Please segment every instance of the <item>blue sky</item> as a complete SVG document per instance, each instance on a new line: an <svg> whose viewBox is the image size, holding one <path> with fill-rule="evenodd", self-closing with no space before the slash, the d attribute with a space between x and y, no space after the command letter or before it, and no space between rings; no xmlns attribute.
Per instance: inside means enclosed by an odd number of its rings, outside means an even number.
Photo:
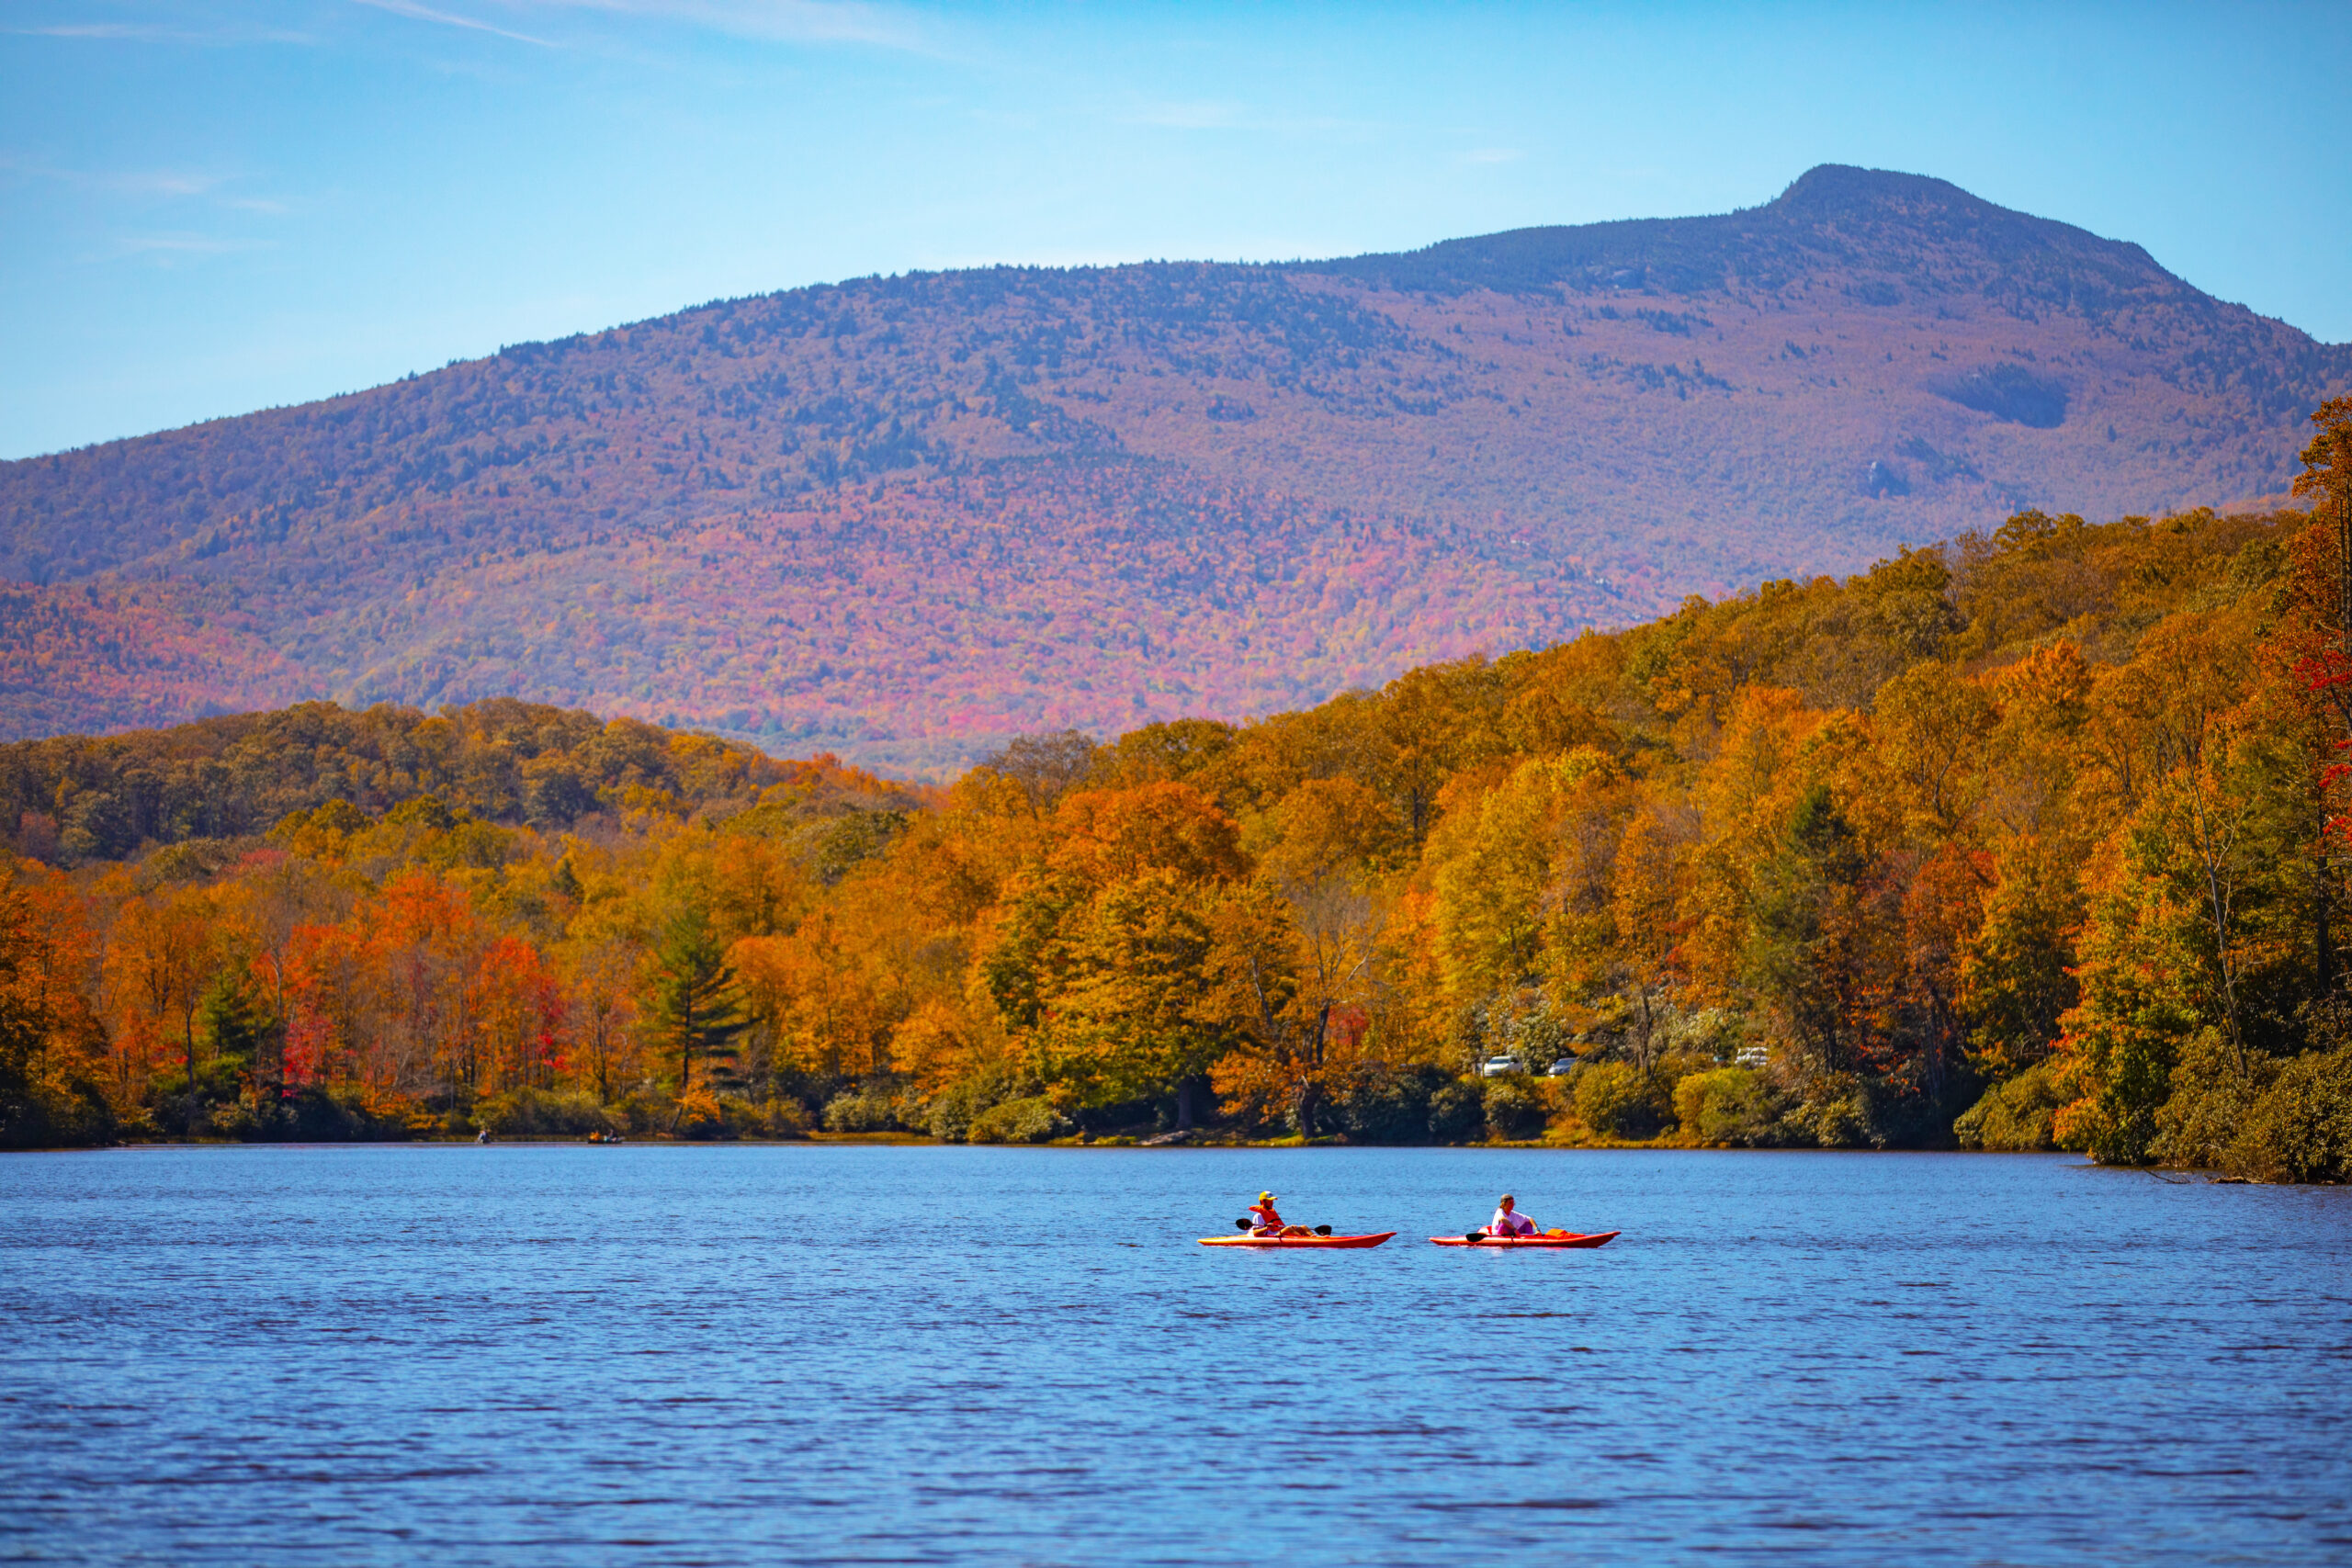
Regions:
<svg viewBox="0 0 2352 1568"><path fill-rule="evenodd" d="M2352 338L2352 165L2342 160L2352 95L2323 74L2352 61L2352 5L2018 6L1561 4L1550 6L832 4L826 0L0 1L0 457L24 456L370 385L514 342L596 328L713 299L872 273L1008 261L1073 263L1159 257L1283 258L1387 250L1528 224L1718 211L1767 200L1810 165L1837 161L1941 175L1998 202L2138 242L2189 282L2335 342Z"/></svg>

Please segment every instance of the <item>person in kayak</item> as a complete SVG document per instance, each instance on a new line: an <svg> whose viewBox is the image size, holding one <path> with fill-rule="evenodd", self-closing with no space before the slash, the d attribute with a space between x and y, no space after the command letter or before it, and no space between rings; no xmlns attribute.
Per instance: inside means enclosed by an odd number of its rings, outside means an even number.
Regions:
<svg viewBox="0 0 2352 1568"><path fill-rule="evenodd" d="M1305 1226L1285 1224L1274 1206L1274 1195L1261 1190L1257 1202L1248 1211L1251 1217L1251 1235L1271 1237L1305 1236L1316 1234Z"/></svg>
<svg viewBox="0 0 2352 1568"><path fill-rule="evenodd" d="M1492 1236L1527 1236L1536 1235L1537 1229L1531 1218L1516 1212L1514 1196L1506 1194L1501 1197L1498 1209L1486 1229L1486 1234Z"/></svg>

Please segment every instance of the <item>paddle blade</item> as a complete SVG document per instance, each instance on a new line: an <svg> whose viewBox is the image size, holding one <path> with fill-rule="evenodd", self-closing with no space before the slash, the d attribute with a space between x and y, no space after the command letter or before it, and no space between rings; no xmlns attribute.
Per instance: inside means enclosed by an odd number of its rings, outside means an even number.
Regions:
<svg viewBox="0 0 2352 1568"><path fill-rule="evenodd" d="M1329 1224L1320 1224L1314 1227L1315 1235L1326 1236L1331 1235L1334 1228Z"/></svg>
<svg viewBox="0 0 2352 1568"><path fill-rule="evenodd" d="M1467 1243L1476 1244L1484 1239L1483 1234L1478 1232L1473 1232L1464 1234L1464 1240Z"/></svg>
<svg viewBox="0 0 2352 1568"><path fill-rule="evenodd" d="M1246 1231L1251 1229L1251 1222L1246 1218L1236 1218L1235 1224L1238 1230Z"/></svg>

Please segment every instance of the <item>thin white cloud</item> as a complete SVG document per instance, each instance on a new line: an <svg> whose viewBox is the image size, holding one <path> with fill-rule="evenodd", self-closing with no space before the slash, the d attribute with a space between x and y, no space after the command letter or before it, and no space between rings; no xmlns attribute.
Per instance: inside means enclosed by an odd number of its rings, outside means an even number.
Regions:
<svg viewBox="0 0 2352 1568"><path fill-rule="evenodd" d="M1246 124L1244 107L1234 103L1211 101L1161 103L1145 106L1125 117L1129 123L1187 130L1224 130L1243 129Z"/></svg>
<svg viewBox="0 0 2352 1568"><path fill-rule="evenodd" d="M117 254L167 259L172 257L227 254L267 248L269 242L186 233L169 233L126 236L116 245Z"/></svg>
<svg viewBox="0 0 2352 1568"><path fill-rule="evenodd" d="M136 23L85 23L0 28L9 35L81 40L195 44L208 47L263 42L267 43L315 44L318 40L311 35L273 28L234 28L198 29Z"/></svg>
<svg viewBox="0 0 2352 1568"><path fill-rule="evenodd" d="M283 203L266 197L226 194L235 176L186 170L97 171L75 169L17 154L0 152L0 174L55 181L80 188L130 197L187 199L208 198L220 208L264 214L281 214L288 209Z"/></svg>
<svg viewBox="0 0 2352 1568"><path fill-rule="evenodd" d="M558 47L551 40L511 30L477 18L438 10L412 0L354 0L357 4L368 6L413 19L481 32L544 48Z"/></svg>
<svg viewBox="0 0 2352 1568"><path fill-rule="evenodd" d="M170 172L99 175L95 182L129 194L189 197L209 194L222 183L220 177L209 175Z"/></svg>
<svg viewBox="0 0 2352 1568"><path fill-rule="evenodd" d="M1120 123L1183 130L1232 130L1321 139L1359 140L1387 129L1378 122L1327 116L1283 117L1254 113L1248 105L1220 100L1163 100L1129 107L1115 117Z"/></svg>
<svg viewBox="0 0 2352 1568"><path fill-rule="evenodd" d="M668 20L741 38L775 42L859 45L920 52L932 52L932 43L914 17L898 7L847 0L513 0L515 4L551 9L583 11Z"/></svg>

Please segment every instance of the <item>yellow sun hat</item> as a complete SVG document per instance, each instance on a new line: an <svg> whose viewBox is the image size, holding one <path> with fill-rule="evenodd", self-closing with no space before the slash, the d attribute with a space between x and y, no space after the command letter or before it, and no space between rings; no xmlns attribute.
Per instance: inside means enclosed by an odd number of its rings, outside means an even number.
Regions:
<svg viewBox="0 0 2352 1568"><path fill-rule="evenodd" d="M1274 1201L1274 1195L1268 1191L1261 1191L1258 1196L1258 1202L1270 1202Z"/></svg>

